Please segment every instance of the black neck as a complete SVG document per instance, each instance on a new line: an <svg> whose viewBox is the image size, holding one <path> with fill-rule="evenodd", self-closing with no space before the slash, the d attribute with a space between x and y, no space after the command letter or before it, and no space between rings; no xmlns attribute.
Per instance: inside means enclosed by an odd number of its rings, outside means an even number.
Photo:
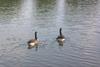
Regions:
<svg viewBox="0 0 100 67"><path fill-rule="evenodd" d="M37 41L37 32L35 32L35 38Z"/></svg>
<svg viewBox="0 0 100 67"><path fill-rule="evenodd" d="M62 29L61 27L59 31L61 37L62 34Z"/></svg>

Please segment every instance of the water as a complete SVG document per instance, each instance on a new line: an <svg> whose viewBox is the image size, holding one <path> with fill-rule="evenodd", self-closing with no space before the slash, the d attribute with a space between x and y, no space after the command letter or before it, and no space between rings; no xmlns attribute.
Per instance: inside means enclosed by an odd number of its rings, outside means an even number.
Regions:
<svg viewBox="0 0 100 67"><path fill-rule="evenodd" d="M99 42L100 36L100 23L99 25L100 17L100 1L98 0L0 0L0 67L99 67L100 65L100 40ZM38 38L42 43L36 48L28 49L27 42L29 40L33 38L34 38L34 32L37 31L38 33ZM60 27L62 27L64 36L65 34L66 40L63 45L59 45L56 41L56 37L59 35L58 31Z"/></svg>

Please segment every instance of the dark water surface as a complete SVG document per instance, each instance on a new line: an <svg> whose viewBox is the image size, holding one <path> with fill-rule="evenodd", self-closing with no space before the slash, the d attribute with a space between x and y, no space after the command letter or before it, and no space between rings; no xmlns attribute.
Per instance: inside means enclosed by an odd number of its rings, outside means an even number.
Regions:
<svg viewBox="0 0 100 67"><path fill-rule="evenodd" d="M0 0L0 67L100 67L100 0ZM34 37L34 31L38 31L38 39L42 42L37 48L27 49L27 41ZM61 26L63 29L63 34L65 35L66 39L65 43L63 45L59 45L56 41L56 38L59 33L58 32L58 31Z"/></svg>

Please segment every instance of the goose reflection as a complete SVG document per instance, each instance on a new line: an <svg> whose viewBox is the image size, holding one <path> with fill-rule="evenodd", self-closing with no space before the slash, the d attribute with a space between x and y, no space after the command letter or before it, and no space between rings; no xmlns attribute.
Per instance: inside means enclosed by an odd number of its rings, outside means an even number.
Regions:
<svg viewBox="0 0 100 67"><path fill-rule="evenodd" d="M28 49L30 49L36 47L37 50L39 42L37 38L37 32L35 32L35 39L32 39L27 42L28 44Z"/></svg>
<svg viewBox="0 0 100 67"><path fill-rule="evenodd" d="M59 44L59 46L63 46L65 39L64 35L62 33L62 28L59 29L59 34L57 38L56 39Z"/></svg>
<svg viewBox="0 0 100 67"><path fill-rule="evenodd" d="M59 46L63 47L64 43L65 42L59 41L58 42Z"/></svg>

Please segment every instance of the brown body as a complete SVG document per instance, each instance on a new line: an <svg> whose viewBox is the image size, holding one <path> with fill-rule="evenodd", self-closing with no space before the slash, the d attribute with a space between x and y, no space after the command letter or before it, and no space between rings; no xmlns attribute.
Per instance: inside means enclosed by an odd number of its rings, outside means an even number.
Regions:
<svg viewBox="0 0 100 67"><path fill-rule="evenodd" d="M58 37L56 38L58 42L62 42L66 39L65 38L62 34L62 28L60 28L59 30L59 34L60 33Z"/></svg>
<svg viewBox="0 0 100 67"><path fill-rule="evenodd" d="M59 41L63 42L65 40L64 36L59 36L55 39L57 39L57 41L61 42Z"/></svg>
<svg viewBox="0 0 100 67"><path fill-rule="evenodd" d="M38 43L37 36L37 32L35 32L35 39L32 39L28 41L28 45L29 47L33 47L37 45Z"/></svg>

